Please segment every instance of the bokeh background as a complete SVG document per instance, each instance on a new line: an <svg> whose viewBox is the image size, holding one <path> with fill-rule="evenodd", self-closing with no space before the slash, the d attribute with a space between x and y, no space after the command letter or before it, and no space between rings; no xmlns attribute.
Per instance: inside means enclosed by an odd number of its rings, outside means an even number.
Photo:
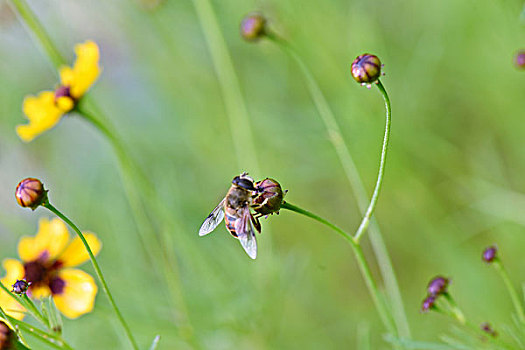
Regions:
<svg viewBox="0 0 525 350"><path fill-rule="evenodd" d="M525 245L525 122L525 72L515 69L512 58L525 44L522 1L442 1L290 0L286 1L216 0L210 1L238 77L255 147L255 157L249 166L238 163L221 87L193 1L70 1L48 0L28 2L63 53L71 63L74 44L90 38L100 44L103 73L89 94L100 105L160 193L164 207L182 219L179 229L171 229L168 249L176 252L178 264L169 267L180 282L175 290L169 290L145 254L120 179L116 159L107 140L88 123L73 114L29 145L19 141L14 126L25 121L20 108L25 95L54 87L57 81L55 70L6 2L0 1L0 257L17 257L16 246L20 236L35 234L39 217L51 217L43 208L33 212L17 207L13 194L18 180L30 175L44 180L54 204L75 220L80 227L97 233L105 244L98 258L115 296L142 347L146 348L157 333L161 335L160 349L193 348L185 339L192 328L196 343L207 349L290 349L357 348L369 337L373 348L390 348L382 339L384 331L350 249L342 239L314 221L287 211L263 221L263 234L258 236L259 257L252 262L223 226L205 238L198 237L198 227L228 189L232 176L248 170L255 178L274 177L288 190L287 200L317 213L352 232L360 222L356 201L296 64L272 42L246 43L237 34L241 17L255 9L266 13L272 27L294 44L314 73L334 112L369 193L375 182L384 125L384 105L378 90L359 87L349 75L350 62L361 52L376 53L385 64L384 82L393 104L392 138L384 185L375 214L394 263L414 339L435 341L450 329L451 322L437 314L422 315L419 310L428 280L439 273L452 278L451 291L471 322L491 321L496 327L511 323L512 305L496 273L480 261L482 248L495 242L518 290L525 279L523 252ZM99 291L94 312L65 323L65 337L79 349L124 348L126 342L104 295ZM186 331L178 330L185 308L187 316ZM365 242L365 253L373 261L372 250Z"/></svg>

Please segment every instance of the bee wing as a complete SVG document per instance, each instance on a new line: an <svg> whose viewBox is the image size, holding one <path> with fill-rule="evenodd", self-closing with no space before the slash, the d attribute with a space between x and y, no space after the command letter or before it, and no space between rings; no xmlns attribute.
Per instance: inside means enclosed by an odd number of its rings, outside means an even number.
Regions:
<svg viewBox="0 0 525 350"><path fill-rule="evenodd" d="M247 207L243 212L241 216L235 223L235 227L238 238L242 246L250 258L255 259L257 255L257 244L255 235L251 221L251 215L250 211Z"/></svg>
<svg viewBox="0 0 525 350"><path fill-rule="evenodd" d="M221 223L224 218L224 205L225 199L223 199L211 213L210 213L201 226L199 232L199 236L203 236L210 233Z"/></svg>

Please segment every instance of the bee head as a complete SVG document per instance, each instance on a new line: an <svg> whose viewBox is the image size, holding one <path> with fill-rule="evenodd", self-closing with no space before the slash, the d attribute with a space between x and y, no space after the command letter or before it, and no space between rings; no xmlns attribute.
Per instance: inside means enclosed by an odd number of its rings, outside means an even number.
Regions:
<svg viewBox="0 0 525 350"><path fill-rule="evenodd" d="M244 173L239 176L237 176L232 180L232 184L236 186L240 187L246 190L252 191L256 191L256 189L254 185L254 182L252 178L251 178Z"/></svg>

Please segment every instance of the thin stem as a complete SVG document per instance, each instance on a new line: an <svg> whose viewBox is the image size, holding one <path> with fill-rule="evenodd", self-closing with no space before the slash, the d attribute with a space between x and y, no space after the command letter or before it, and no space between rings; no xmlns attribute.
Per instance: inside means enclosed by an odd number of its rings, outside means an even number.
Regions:
<svg viewBox="0 0 525 350"><path fill-rule="evenodd" d="M178 312L176 321L180 336L199 348L194 337L193 328L189 320L188 313L184 298L180 290L181 283L178 271L178 260L169 246L165 231L156 229L146 215L147 210L137 190L140 186L140 191L148 202L149 206L158 210L168 222L168 226L173 230L181 230L174 214L165 212L165 206L159 206L160 201L157 193L151 183L141 170L130 157L123 143L117 136L116 132L112 130L102 121L84 108L85 101L75 109L82 117L91 123L107 138L114 150L119 164L120 175L123 181L124 189L137 226L141 241L145 248L146 253L152 261L160 260L161 271L157 270L167 284L167 288L172 297ZM101 113L91 101L90 105L100 115ZM146 232L152 232L153 238L148 236ZM158 235L159 230L163 235ZM157 263L154 268L158 269ZM163 254L158 254L159 250Z"/></svg>
<svg viewBox="0 0 525 350"><path fill-rule="evenodd" d="M13 299L22 305L26 309L31 313L31 315L45 327L49 328L49 324L48 322L39 311L32 301L28 298L26 294L18 295L13 292L7 288L4 284L0 282L0 288L5 292Z"/></svg>
<svg viewBox="0 0 525 350"><path fill-rule="evenodd" d="M390 135L391 121L391 106L389 97L383 85L379 79L376 85L384 98L386 110L386 123L381 155L380 166L375 188L369 205L360 225L354 236L357 242L359 241L362 235L366 230L369 224L372 215L375 209L379 196L383 181L386 160Z"/></svg>
<svg viewBox="0 0 525 350"><path fill-rule="evenodd" d="M0 308L0 316L7 325L14 331L18 338L21 344L29 348L29 347L22 334L20 331L19 327L15 326L10 320L9 317L1 307Z"/></svg>
<svg viewBox="0 0 525 350"><path fill-rule="evenodd" d="M349 242L354 252L362 275L378 312L383 323L388 330L390 332L397 337L397 331L390 311L383 297L380 292L372 274L362 250L361 246L350 234L323 218L313 213L292 204L286 202L281 205L281 208L293 211L311 218L329 227L342 236Z"/></svg>
<svg viewBox="0 0 525 350"><path fill-rule="evenodd" d="M28 297L26 293L22 293L19 297L24 300L27 306L29 306L30 311L36 319L40 321L45 327L51 330L49 321L38 309L32 300Z"/></svg>
<svg viewBox="0 0 525 350"><path fill-rule="evenodd" d="M248 116L248 111L242 95L240 86L231 57L226 44L212 6L209 0L193 0L194 5L213 61L214 66L220 85L232 134L232 138L239 168L244 169L248 168L253 173L257 175L259 171L253 139L253 135Z"/></svg>
<svg viewBox="0 0 525 350"><path fill-rule="evenodd" d="M519 319L522 324L525 324L525 314L524 309L517 292L513 285L507 272L500 260L494 260L493 264L503 280L506 287L510 296Z"/></svg>
<svg viewBox="0 0 525 350"><path fill-rule="evenodd" d="M114 311L121 324L124 329L127 336L131 344L134 349L138 350L138 347L134 338L129 328L116 304L112 295L103 276L102 272L90 247L83 234L73 222L52 205L48 201L42 205L48 209L69 225L75 232L81 240L87 251L98 278L101 284L104 291L107 296Z"/></svg>
<svg viewBox="0 0 525 350"><path fill-rule="evenodd" d="M334 115L315 78L306 64L293 46L285 40L271 31L265 34L267 38L276 44L292 58L298 65L305 78L307 87L314 103L325 126L330 141L334 147L352 190L355 196L361 214L365 215L369 206L369 201L367 193L354 161L347 147L338 124ZM410 330L400 290L394 270L392 262L390 258L379 227L374 218L370 219L370 241L375 254L388 295L391 302L393 312L400 335L405 338L411 338Z"/></svg>
<svg viewBox="0 0 525 350"><path fill-rule="evenodd" d="M25 24L30 28L29 32L33 34L41 45L43 49L49 57L51 61L55 68L60 68L65 62L63 58L55 46L47 33L39 21L25 1L26 0L11 0L11 2L14 6L17 12L20 16Z"/></svg>
<svg viewBox="0 0 525 350"><path fill-rule="evenodd" d="M12 317L8 316L9 321L21 329L27 332L32 336L49 345L54 348L59 349L74 350L62 337L48 333L37 328L34 328L33 326L22 321L20 321Z"/></svg>

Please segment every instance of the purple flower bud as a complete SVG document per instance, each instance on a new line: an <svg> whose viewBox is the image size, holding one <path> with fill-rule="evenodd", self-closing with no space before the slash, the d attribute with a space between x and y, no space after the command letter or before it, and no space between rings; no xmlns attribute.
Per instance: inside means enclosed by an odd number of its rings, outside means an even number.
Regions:
<svg viewBox="0 0 525 350"><path fill-rule="evenodd" d="M480 329L486 333L492 336L492 337L496 337L497 335L497 333L491 326L488 322L485 322L480 325Z"/></svg>
<svg viewBox="0 0 525 350"><path fill-rule="evenodd" d="M421 311L425 313L435 308L435 304L436 296L432 295L428 295L424 300L422 304Z"/></svg>
<svg viewBox="0 0 525 350"><path fill-rule="evenodd" d="M241 23L240 30L241 35L245 40L250 41L256 41L266 34L265 33L266 19L261 15L256 13L248 15L243 19Z"/></svg>
<svg viewBox="0 0 525 350"><path fill-rule="evenodd" d="M515 63L517 68L521 69L525 69L525 50L521 50L516 54Z"/></svg>
<svg viewBox="0 0 525 350"><path fill-rule="evenodd" d="M359 83L364 84L370 84L378 80L381 74L381 62L377 56L369 54L364 54L357 57L353 62L351 68L351 74L354 79Z"/></svg>
<svg viewBox="0 0 525 350"><path fill-rule="evenodd" d="M18 280L11 286L13 287L12 292L19 295L25 293L29 287L31 283L29 283L24 279L20 280Z"/></svg>
<svg viewBox="0 0 525 350"><path fill-rule="evenodd" d="M447 292L447 288L450 281L446 278L441 276L438 276L434 278L429 282L427 289L429 295L437 296L441 294L443 294Z"/></svg>
<svg viewBox="0 0 525 350"><path fill-rule="evenodd" d="M34 210L39 206L45 201L47 200L47 192L44 187L41 181L37 179L33 178L26 178L19 183L16 188L15 192L15 196L17 201L20 206L24 207L28 207Z"/></svg>
<svg viewBox="0 0 525 350"><path fill-rule="evenodd" d="M492 263L497 257L497 247L495 246L490 246L484 250L482 256L482 260L488 263Z"/></svg>

